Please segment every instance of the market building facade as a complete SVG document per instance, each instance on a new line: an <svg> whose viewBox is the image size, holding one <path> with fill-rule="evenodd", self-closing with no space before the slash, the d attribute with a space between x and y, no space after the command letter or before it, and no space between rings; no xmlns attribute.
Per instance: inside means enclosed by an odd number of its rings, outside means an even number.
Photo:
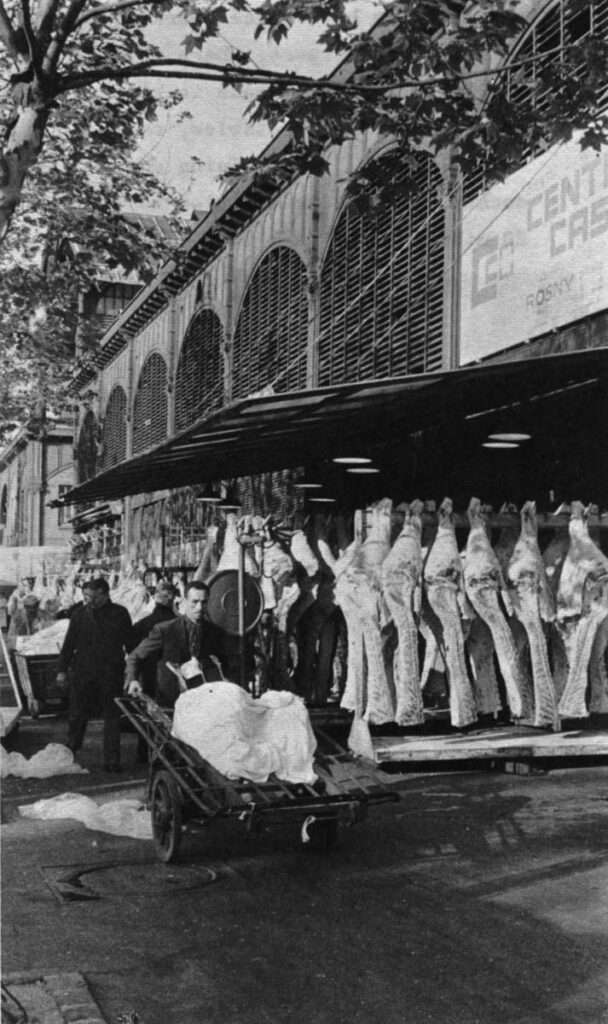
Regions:
<svg viewBox="0 0 608 1024"><path fill-rule="evenodd" d="M279 190L246 178L222 195L156 276L104 336L96 378L80 375L74 390L97 392L99 454L94 473L71 496L80 502L124 500L122 561L147 567L195 569L207 546L214 512L198 500L205 484L236 488L241 510L297 525L329 510L338 514L328 528L388 495L394 506L421 497L429 514L446 493L453 497L460 542L466 540L468 500L475 494L496 511L535 499L543 528L551 533L568 521L554 514L561 504L579 499L593 506L598 528L608 501L604 470L608 447L603 413L608 385L608 285L600 256L608 238L608 156L581 150L577 140L536 155L503 184L486 188L481 172L462 181L449 174L446 160L419 154L419 188L374 216L362 212L347 198L346 179L358 166L381 157L391 143L370 133L329 152L331 171L325 178L301 177ZM568 16L561 0L523 4L530 28L511 53L516 59L540 57L593 29L608 31L608 2L599 0ZM494 514L489 527L514 529L519 520ZM338 461L351 455L368 461L358 466ZM279 134L270 149L286 146L289 139ZM314 494L304 488L312 481L323 488Z"/></svg>
<svg viewBox="0 0 608 1024"><path fill-rule="evenodd" d="M60 499L76 484L72 446L72 428L70 424L48 421L41 429L32 423L22 427L0 453L0 546L5 547L25 547L66 544L71 534L68 510L64 507L48 508L49 501Z"/></svg>

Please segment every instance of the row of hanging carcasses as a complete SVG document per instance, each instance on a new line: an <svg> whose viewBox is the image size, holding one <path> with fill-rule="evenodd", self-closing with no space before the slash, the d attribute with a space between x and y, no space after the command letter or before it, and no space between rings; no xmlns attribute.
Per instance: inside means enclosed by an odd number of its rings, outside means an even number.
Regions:
<svg viewBox="0 0 608 1024"><path fill-rule="evenodd" d="M608 686L605 660L608 643L608 560L589 535L586 512L581 502L572 503L568 534L540 553L534 502L526 502L521 511L521 532L504 565L492 547L478 498L471 500L467 513L469 531L464 551L458 549L451 501L447 499L440 505L437 532L427 551L422 549L422 502L413 502L405 508L403 528L391 545L391 501L383 500L374 505L365 541L354 542L335 565L336 597L347 620L349 641L348 674L342 705L372 723L395 722L405 727L424 722L423 689L433 667L447 675L451 724L460 728L473 724L480 715L497 715L506 703L513 720L540 727L559 728L560 720L608 712ZM386 639L388 622L396 629L396 649L387 658Z"/></svg>
<svg viewBox="0 0 608 1024"><path fill-rule="evenodd" d="M423 690L434 670L447 680L451 724L461 728L474 723L479 716L498 715L506 705L512 719L542 727L558 728L561 718L579 718L608 711L608 688L605 657L608 644L608 560L589 535L586 510L580 501L572 503L569 530L558 533L541 554L534 502L527 502L521 510L520 536L494 552L479 501L473 498L466 513L469 526L465 550L459 551L451 501L447 498L440 506L436 534L426 549L422 544L422 501L398 506L404 522L395 540L392 502L384 498L366 512L366 528L356 516L354 541L331 548L321 531L309 542L303 530L293 530L288 542L278 543L270 535L259 551L247 549L245 569L260 579L267 611L272 610L280 633L292 632L295 612L316 600L320 566L333 577L333 599L343 613L347 628L346 680L340 704L372 724L422 725L424 718ZM238 557L237 516L228 516L222 555L212 557L212 542L197 575L206 579L218 570L236 567ZM300 568L297 578L293 574L294 563Z"/></svg>

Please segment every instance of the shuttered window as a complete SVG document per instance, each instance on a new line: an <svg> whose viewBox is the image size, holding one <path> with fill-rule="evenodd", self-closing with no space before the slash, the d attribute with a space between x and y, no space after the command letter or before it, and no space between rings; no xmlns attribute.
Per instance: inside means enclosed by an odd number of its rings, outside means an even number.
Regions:
<svg viewBox="0 0 608 1024"><path fill-rule="evenodd" d="M177 369L175 389L176 415L176 430L183 430L201 416L219 407L223 400L223 362L221 350L222 336L221 322L215 313L207 308L196 312L188 327L182 346Z"/></svg>
<svg viewBox="0 0 608 1024"><path fill-rule="evenodd" d="M133 427L133 453L140 453L152 445L165 440L167 436L168 406L167 399L167 367L163 358L155 352L145 362L140 375L134 402Z"/></svg>
<svg viewBox="0 0 608 1024"><path fill-rule="evenodd" d="M347 205L338 220L322 269L320 295L319 385L332 385L336 383L433 370L441 367L442 351L444 238L444 213L441 195L442 182L439 170L433 160L425 159L418 173L419 185L415 192L407 194L374 216L360 211L353 203Z"/></svg>
<svg viewBox="0 0 608 1024"><path fill-rule="evenodd" d="M102 468L107 469L122 462L126 458L127 442L127 429L126 425L127 405L126 393L120 385L116 385L111 391L106 407L103 430L103 451Z"/></svg>
<svg viewBox="0 0 608 1024"><path fill-rule="evenodd" d="M271 384L276 392L303 389L306 384L306 366L308 309L306 271L303 263L295 251L286 246L278 246L270 251L256 269L247 290L234 337L233 384L233 398L241 398L258 391Z"/></svg>
<svg viewBox="0 0 608 1024"><path fill-rule="evenodd" d="M581 5L570 5L564 0L559 0L539 17L514 49L509 59L514 62L530 61L523 70L516 68L508 72L507 84L510 98L514 101L524 98L528 89L527 83L541 67L560 62L560 50L584 37L592 30L600 36L608 34L608 0L597 0ZM483 167L465 177L463 189L463 203L469 203L487 187ZM550 103L551 95L547 94L537 99L538 104ZM539 150L529 152L530 157L537 157ZM608 87L605 91L608 101Z"/></svg>

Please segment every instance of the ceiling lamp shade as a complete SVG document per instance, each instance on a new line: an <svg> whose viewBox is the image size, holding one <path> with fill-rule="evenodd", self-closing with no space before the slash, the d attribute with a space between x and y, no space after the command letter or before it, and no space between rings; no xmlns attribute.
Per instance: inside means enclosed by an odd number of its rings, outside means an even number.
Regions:
<svg viewBox="0 0 608 1024"><path fill-rule="evenodd" d="M367 466L365 467L348 468L345 472L352 474L365 475L376 474L380 474L380 469L375 467Z"/></svg>
<svg viewBox="0 0 608 1024"><path fill-rule="evenodd" d="M309 502L320 503L335 503L336 499L332 497L326 497L320 496L318 497L314 497L308 498Z"/></svg>
<svg viewBox="0 0 608 1024"><path fill-rule="evenodd" d="M494 441L498 441L518 443L529 440L531 439L531 435L527 433L514 431L512 432L506 431L504 432L497 432L489 434L489 440Z"/></svg>
<svg viewBox="0 0 608 1024"><path fill-rule="evenodd" d="M311 482L300 482L294 484L294 489L303 490L313 490L322 489L323 485L321 483Z"/></svg>
<svg viewBox="0 0 608 1024"><path fill-rule="evenodd" d="M233 487L227 487L223 496L216 506L226 511L234 511L241 508L242 504L236 491Z"/></svg>
<svg viewBox="0 0 608 1024"><path fill-rule="evenodd" d="M497 441L488 441L483 443L482 447L489 449L515 449L519 448L519 444L513 442L505 441Z"/></svg>
<svg viewBox="0 0 608 1024"><path fill-rule="evenodd" d="M199 502L204 502L212 504L217 504L221 502L221 496L213 490L212 485L208 483L205 486L202 492L198 495L196 500Z"/></svg>
<svg viewBox="0 0 608 1024"><path fill-rule="evenodd" d="M341 456L339 457L334 457L332 461L337 464L342 465L353 465L353 466L369 464L372 460L370 458L361 456Z"/></svg>

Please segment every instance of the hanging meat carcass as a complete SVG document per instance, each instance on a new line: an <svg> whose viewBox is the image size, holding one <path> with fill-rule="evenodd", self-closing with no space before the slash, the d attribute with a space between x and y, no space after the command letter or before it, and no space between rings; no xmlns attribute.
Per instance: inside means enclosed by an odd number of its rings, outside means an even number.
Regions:
<svg viewBox="0 0 608 1024"><path fill-rule="evenodd" d="M508 567L516 545L520 535L520 529L516 517L518 514L517 506L510 503L505 503L501 508L499 512L499 516L513 516L513 522L507 523L501 527L498 539L494 547L494 552L498 560L504 578L507 579Z"/></svg>
<svg viewBox="0 0 608 1024"><path fill-rule="evenodd" d="M499 687L494 661L494 645L491 633L486 623L473 612L473 618L465 620L465 647L472 678L473 686L477 708L480 715L491 715L496 716L502 708Z"/></svg>
<svg viewBox="0 0 608 1024"><path fill-rule="evenodd" d="M471 683L468 676L465 658L464 640L459 607L459 599L463 592L462 562L458 548L453 521L453 502L446 497L439 508L439 523L436 535L423 568L426 597L441 626L441 647L447 671L450 694L450 715L452 725L459 728L472 724L477 719L477 711Z"/></svg>
<svg viewBox="0 0 608 1024"><path fill-rule="evenodd" d="M206 582L217 572L219 564L219 558L217 552L218 525L210 525L207 529L206 537L203 550L199 564L193 576L193 580L198 581Z"/></svg>
<svg viewBox="0 0 608 1024"><path fill-rule="evenodd" d="M382 627L386 619L382 590L382 565L390 549L392 501L383 498L369 511L370 523L366 539L359 545L356 540L343 558L348 560L347 568L337 578L336 599L344 613L348 629L348 669L346 685L341 704L371 724L383 724L394 720L394 702L391 683L388 677L384 657Z"/></svg>
<svg viewBox="0 0 608 1024"><path fill-rule="evenodd" d="M516 616L525 628L529 644L534 692L534 725L538 727L547 726L559 727L556 695L549 661L549 657L543 623L552 622L555 617L555 607L541 552L538 543L538 534L535 503L528 500L521 509L521 532L508 565L508 578L512 588L512 600Z"/></svg>
<svg viewBox="0 0 608 1024"><path fill-rule="evenodd" d="M482 514L480 500L472 498L467 513L470 527L464 561L464 581L466 595L476 613L490 629L512 716L519 719L532 713L532 701L519 666L519 657L510 627L499 603L499 594L508 613L513 612L498 560L491 546Z"/></svg>
<svg viewBox="0 0 608 1024"><path fill-rule="evenodd" d="M340 706L354 711L356 717L362 718L366 699L364 669L363 639L358 617L358 611L355 591L347 575L347 571L363 541L362 512L356 511L354 519L354 538L336 560L327 545L327 552L323 546L327 543L320 538L319 544L322 555L326 564L330 565L335 578L334 594L337 605L342 609L347 628L346 682Z"/></svg>
<svg viewBox="0 0 608 1024"><path fill-rule="evenodd" d="M247 529L248 525L246 521L239 523L236 513L226 513L226 526L223 550L217 566L217 571L238 570L240 545L239 538L239 529ZM259 569L254 560L249 547L244 546L244 568L246 572L255 577L259 577Z"/></svg>
<svg viewBox="0 0 608 1024"><path fill-rule="evenodd" d="M561 571L557 602L557 624L563 638L568 660L568 678L558 706L561 717L576 718L586 717L589 713L586 701L586 693L589 679L588 672L597 631L608 615L608 560L589 536L587 511L581 502L575 500L571 507L571 516L569 526L570 546Z"/></svg>
<svg viewBox="0 0 608 1024"><path fill-rule="evenodd" d="M383 595L397 630L398 640L393 662L393 679L396 695L396 705L395 720L399 725L412 726L423 724L424 716L419 664L417 615L420 611L421 597L422 551L421 544L423 503L415 500L406 510L403 526L382 566Z"/></svg>

